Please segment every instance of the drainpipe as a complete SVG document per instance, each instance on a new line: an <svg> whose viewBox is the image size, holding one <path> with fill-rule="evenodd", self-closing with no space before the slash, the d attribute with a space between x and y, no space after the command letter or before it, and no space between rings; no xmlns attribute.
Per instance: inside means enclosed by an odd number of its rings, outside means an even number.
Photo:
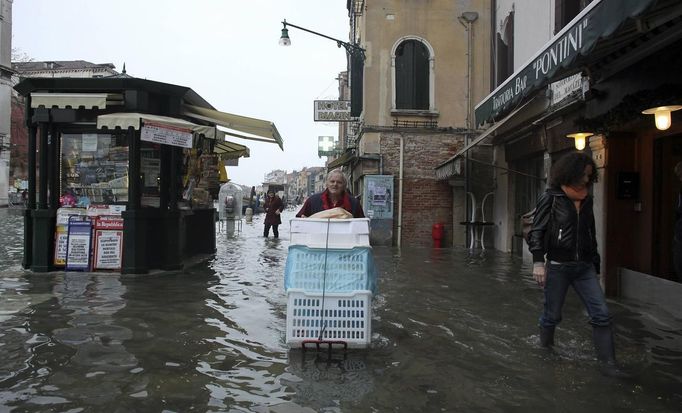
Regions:
<svg viewBox="0 0 682 413"><path fill-rule="evenodd" d="M397 243L397 247L401 246L402 213L403 197L403 176L404 154L404 135L400 132L400 143L399 166L399 199L398 208Z"/></svg>
<svg viewBox="0 0 682 413"><path fill-rule="evenodd" d="M473 58L473 43L474 37L472 23L478 19L478 12L465 12L458 17L458 21L464 26L467 33L467 67L466 76L467 80L466 97L466 121L465 126L467 130L465 137L465 147L469 145L470 139L470 131L474 122L472 120L472 80ZM469 184L470 172L470 168L467 151L464 158L464 166L465 180L464 185L465 207L465 218L468 214L469 208L469 197L467 196L470 191ZM471 208L477 208L473 204ZM467 236L470 231L467 231Z"/></svg>

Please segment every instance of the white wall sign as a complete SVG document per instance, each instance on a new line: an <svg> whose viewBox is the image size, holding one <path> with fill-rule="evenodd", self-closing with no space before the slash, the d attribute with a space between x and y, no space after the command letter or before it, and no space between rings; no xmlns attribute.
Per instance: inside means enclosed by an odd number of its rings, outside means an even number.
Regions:
<svg viewBox="0 0 682 413"><path fill-rule="evenodd" d="M555 105L568 97L577 91L582 90L583 84L581 72L576 74L568 77L558 81L550 84L550 88L552 92L550 105Z"/></svg>
<svg viewBox="0 0 682 413"><path fill-rule="evenodd" d="M314 100L314 121L333 122L345 122L352 121L350 114L350 101L340 100Z"/></svg>
<svg viewBox="0 0 682 413"><path fill-rule="evenodd" d="M192 148L192 133L190 129L178 127L146 121L141 130L141 140L151 142L187 148Z"/></svg>

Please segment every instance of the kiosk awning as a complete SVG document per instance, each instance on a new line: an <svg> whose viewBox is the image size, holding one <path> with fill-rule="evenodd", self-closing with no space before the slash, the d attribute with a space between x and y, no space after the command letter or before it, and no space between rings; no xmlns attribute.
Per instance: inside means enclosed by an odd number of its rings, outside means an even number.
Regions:
<svg viewBox="0 0 682 413"><path fill-rule="evenodd" d="M214 126L198 125L182 119L156 115L133 113L113 113L98 116L97 121L97 129L113 129L120 128L125 130L131 127L136 130L140 129L140 125L146 121L163 124L169 126L186 128L207 138L216 140L213 152L220 155L224 159L235 159L241 157L250 157L250 152L249 147L225 140L225 132L218 130Z"/></svg>
<svg viewBox="0 0 682 413"><path fill-rule="evenodd" d="M611 36L627 19L637 17L648 9L656 1L652 0L594 0L558 33L525 64L475 107L475 117L477 125L489 122L510 110L522 99L533 91L545 86L553 80L558 71L578 70L574 62L581 56L589 55L599 40Z"/></svg>
<svg viewBox="0 0 682 413"><path fill-rule="evenodd" d="M68 108L78 109L82 107L86 109L91 109L95 108L102 109L106 108L108 95L107 93L42 93L34 92L30 94L31 102L31 108L35 108L44 107L49 109L55 107L63 109Z"/></svg>
<svg viewBox="0 0 682 413"><path fill-rule="evenodd" d="M193 132L204 135L206 138L215 139L217 134L219 139L224 135L218 134L215 127L195 124L182 119L163 116L137 113L111 113L97 116L97 128L101 129L105 128L110 129L120 128L125 130L131 127L136 130L140 128L142 123L146 121L164 124L170 126L181 127L191 129Z"/></svg>
<svg viewBox="0 0 682 413"><path fill-rule="evenodd" d="M230 159L236 159L240 157L250 157L250 151L248 147L233 142L227 141L216 141L213 152L219 155L223 160Z"/></svg>
<svg viewBox="0 0 682 413"><path fill-rule="evenodd" d="M233 130L249 134L255 136L249 136L227 131L222 131L228 135L244 139L276 143L283 151L283 141L276 127L272 122L228 113L206 108L184 104L184 115L190 117L201 120L211 122L223 127Z"/></svg>

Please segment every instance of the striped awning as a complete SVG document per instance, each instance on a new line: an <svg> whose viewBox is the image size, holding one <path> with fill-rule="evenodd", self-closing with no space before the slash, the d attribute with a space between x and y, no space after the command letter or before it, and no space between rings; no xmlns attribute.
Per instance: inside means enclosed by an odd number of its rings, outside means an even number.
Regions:
<svg viewBox="0 0 682 413"><path fill-rule="evenodd" d="M109 94L105 93L41 93L35 92L30 94L31 102L31 108L38 108L42 107L50 109L53 108L69 108L76 109L80 108L89 109L102 109L106 108Z"/></svg>
<svg viewBox="0 0 682 413"><path fill-rule="evenodd" d="M118 128L126 130L131 127L137 131L145 121L163 124L174 127L180 127L189 129L196 133L203 135L207 138L212 139L225 137L214 126L198 125L182 119L163 116L146 114L121 112L101 115L97 116L97 129L116 129Z"/></svg>

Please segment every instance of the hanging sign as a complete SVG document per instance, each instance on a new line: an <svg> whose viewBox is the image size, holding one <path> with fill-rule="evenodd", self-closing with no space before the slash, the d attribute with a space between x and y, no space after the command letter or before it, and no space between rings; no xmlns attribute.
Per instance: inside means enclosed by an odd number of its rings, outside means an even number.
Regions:
<svg viewBox="0 0 682 413"><path fill-rule="evenodd" d="M351 116L351 106L350 101L340 100L314 100L314 121L331 122L347 122L352 121Z"/></svg>
<svg viewBox="0 0 682 413"><path fill-rule="evenodd" d="M121 268L122 258L123 228L123 218L116 216L102 216L97 219L95 225L95 250L94 269L113 269L117 270Z"/></svg>
<svg viewBox="0 0 682 413"><path fill-rule="evenodd" d="M187 148L192 148L192 133L191 129L153 122L145 121L141 131L141 140L151 142Z"/></svg>
<svg viewBox="0 0 682 413"><path fill-rule="evenodd" d="M92 228L92 223L88 217L74 216L69 218L68 231L68 236L66 256L66 271L88 271L90 268L90 252Z"/></svg>

